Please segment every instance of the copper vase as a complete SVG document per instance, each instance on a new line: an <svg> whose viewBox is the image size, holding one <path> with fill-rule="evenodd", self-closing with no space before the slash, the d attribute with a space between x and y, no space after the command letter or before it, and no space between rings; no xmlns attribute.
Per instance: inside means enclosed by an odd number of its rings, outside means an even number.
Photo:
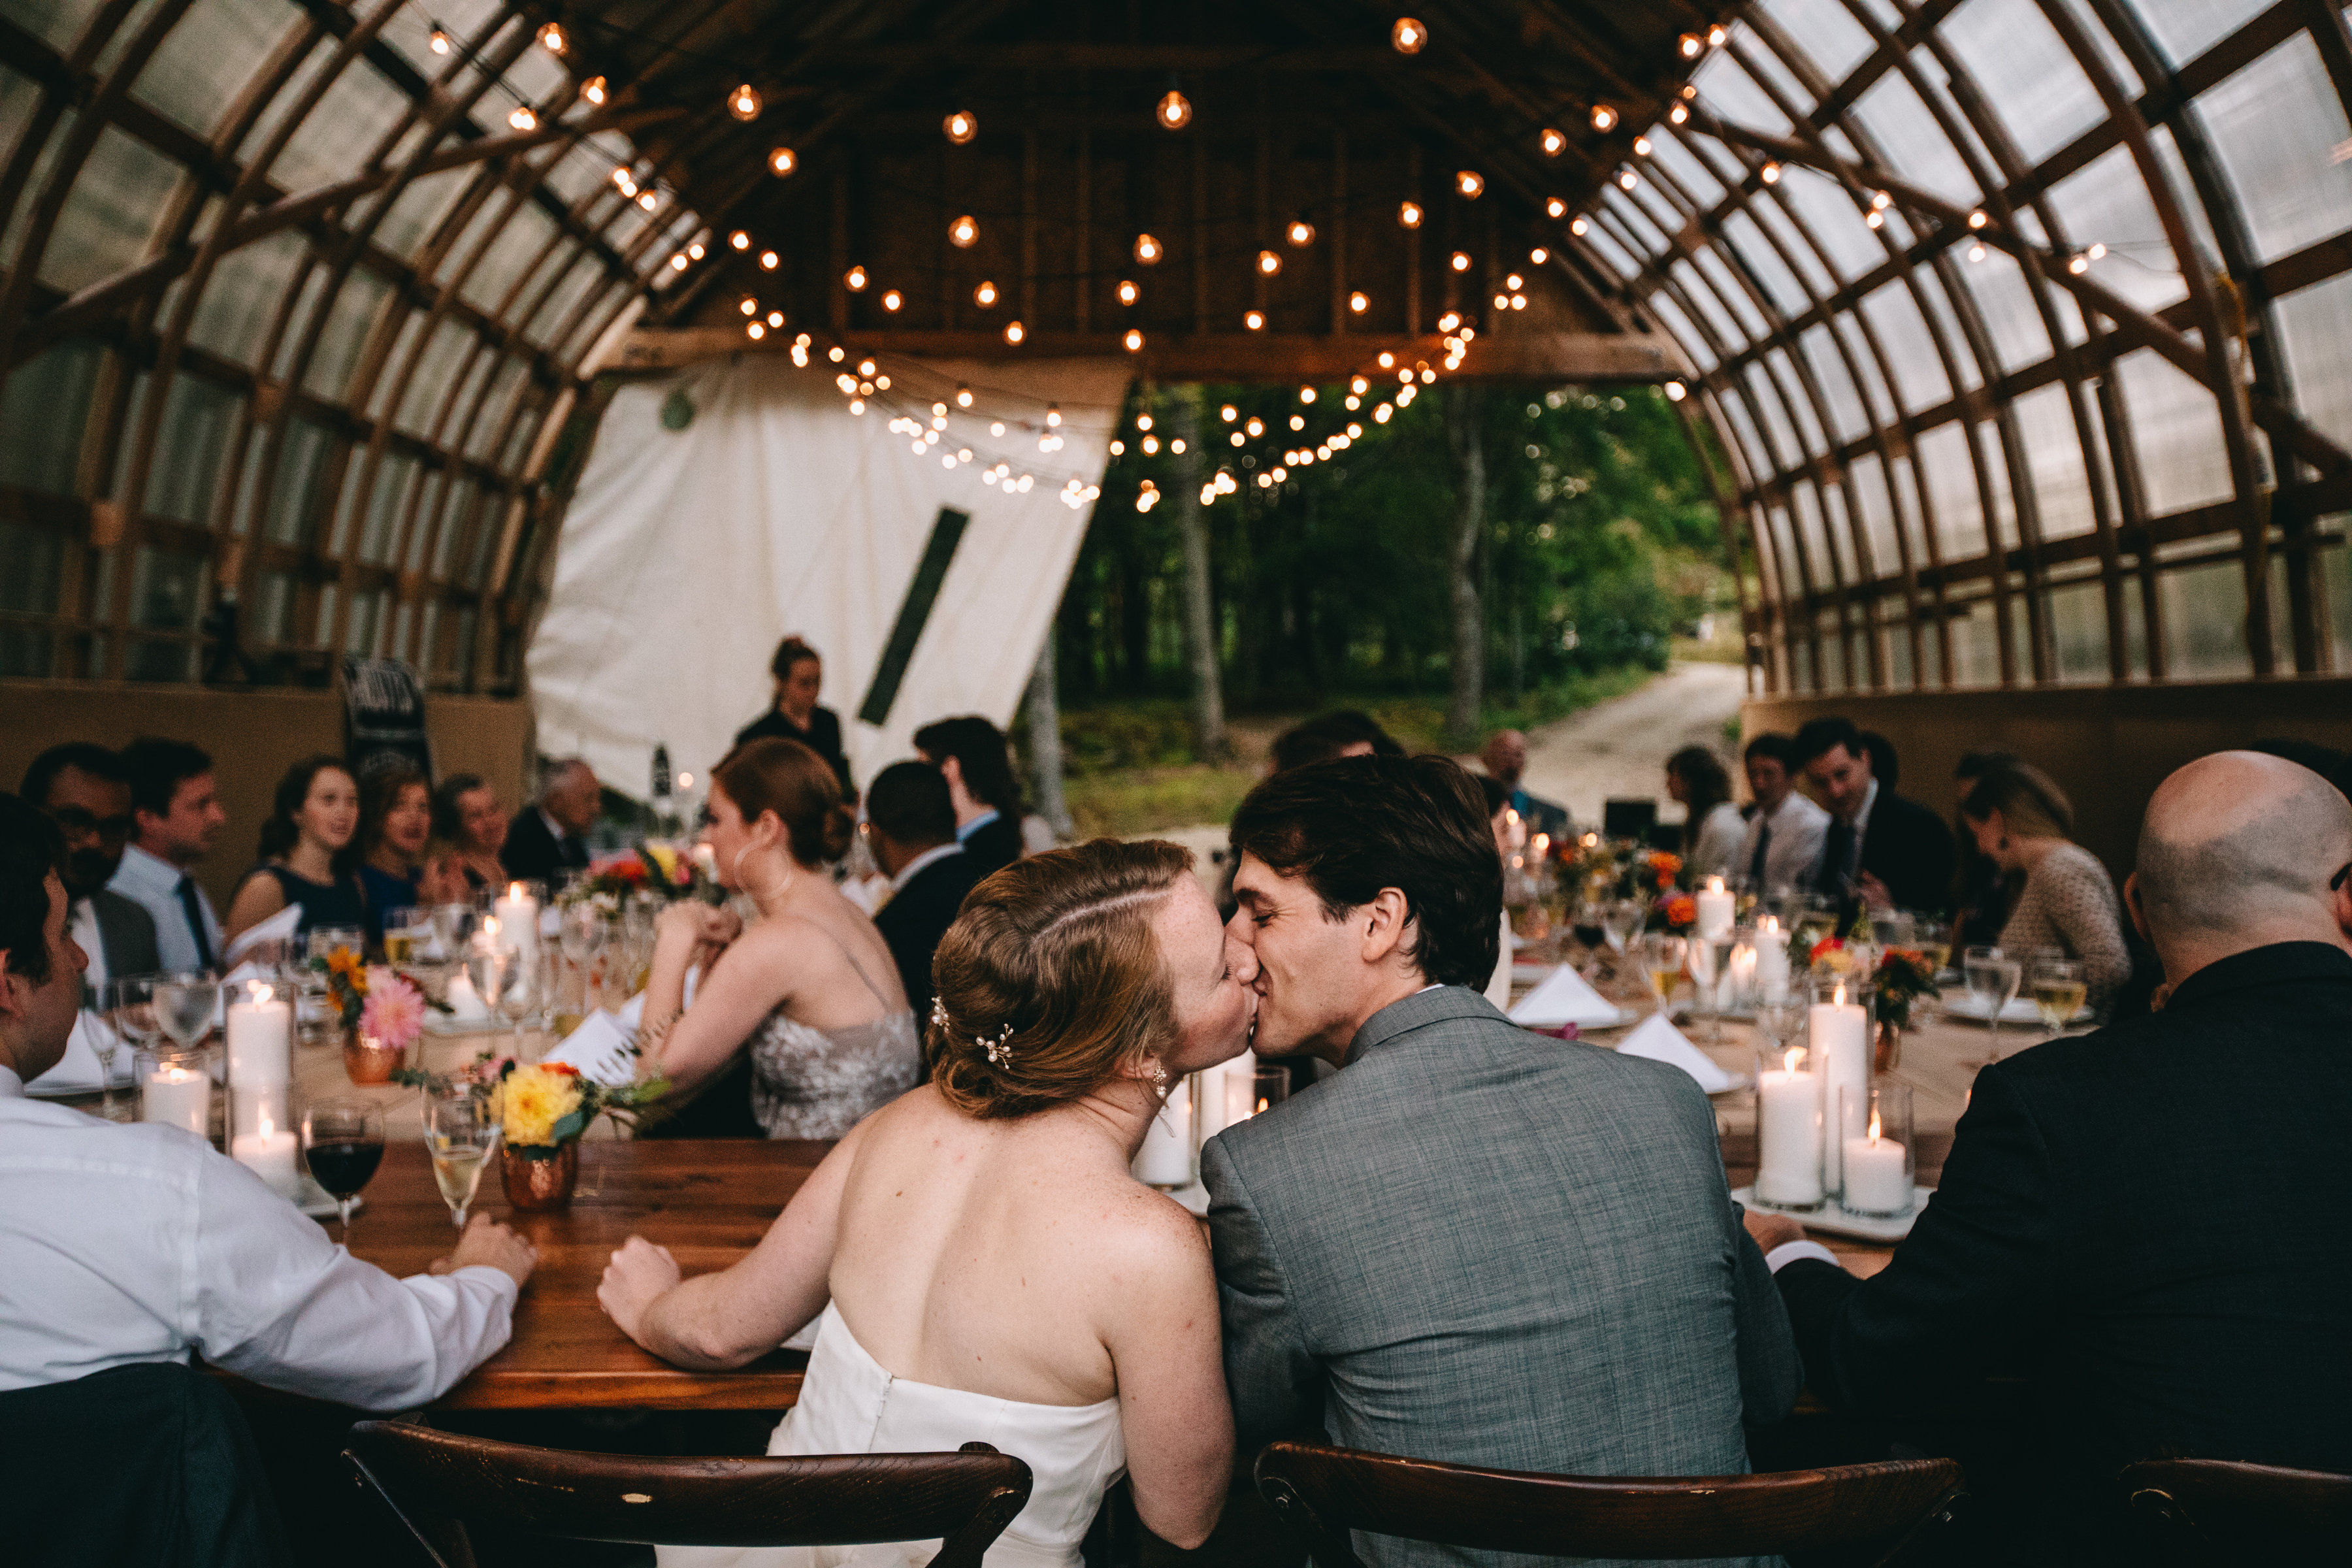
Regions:
<svg viewBox="0 0 2352 1568"><path fill-rule="evenodd" d="M520 1149L500 1145L501 1175L509 1206L517 1212L539 1212L566 1207L572 1200L578 1174L579 1149L577 1142L568 1142L549 1149L542 1147Z"/></svg>
<svg viewBox="0 0 2352 1568"><path fill-rule="evenodd" d="M342 1055L348 1077L354 1085L383 1085L390 1082L394 1072L405 1064L407 1048L392 1047L378 1037L353 1030L343 1036Z"/></svg>
<svg viewBox="0 0 2352 1568"><path fill-rule="evenodd" d="M1900 1067L1902 1058L1903 1032L1902 1026L1882 1016L1876 1023L1874 1055L1874 1072L1881 1074L1892 1072Z"/></svg>

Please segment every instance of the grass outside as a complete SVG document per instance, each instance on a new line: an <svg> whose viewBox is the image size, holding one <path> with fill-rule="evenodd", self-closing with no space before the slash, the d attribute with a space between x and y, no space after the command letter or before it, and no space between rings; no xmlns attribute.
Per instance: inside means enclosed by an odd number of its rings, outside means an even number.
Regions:
<svg viewBox="0 0 2352 1568"><path fill-rule="evenodd" d="M1199 825L1225 823L1248 790L1265 774L1273 739L1309 714L1303 712L1238 715L1228 723L1235 755L1222 766L1193 761L1184 704L1178 700L1150 699L1066 710L1061 719L1068 772L1066 795L1079 837L1134 836ZM1493 698L1483 708L1483 729L1532 728L1633 690L1655 672L1628 666L1528 693L1516 702ZM1335 698L1328 707L1360 706L1411 752L1444 750L1444 703L1434 700Z"/></svg>

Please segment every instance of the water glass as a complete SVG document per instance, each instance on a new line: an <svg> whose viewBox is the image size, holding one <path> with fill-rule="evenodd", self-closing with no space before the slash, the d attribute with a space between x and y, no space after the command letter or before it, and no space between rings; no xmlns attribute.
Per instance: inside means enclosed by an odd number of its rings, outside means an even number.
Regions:
<svg viewBox="0 0 2352 1568"><path fill-rule="evenodd" d="M2022 964L1999 946L1973 946L1965 951L1963 973L1968 991L1983 1014L1989 1026L1988 1054L1982 1060L1967 1063L1973 1066L1990 1065L2000 1060L1998 1035L2001 1013L2018 994L2022 977Z"/></svg>
<svg viewBox="0 0 2352 1568"><path fill-rule="evenodd" d="M150 977L152 1015L162 1032L184 1048L194 1048L210 1034L219 1007L219 981L210 971L174 972Z"/></svg>

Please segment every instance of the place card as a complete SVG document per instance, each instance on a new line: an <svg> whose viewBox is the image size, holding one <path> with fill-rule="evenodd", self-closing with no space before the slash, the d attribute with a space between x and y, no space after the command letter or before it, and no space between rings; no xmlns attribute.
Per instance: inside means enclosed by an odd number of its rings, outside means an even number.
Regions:
<svg viewBox="0 0 2352 1568"><path fill-rule="evenodd" d="M636 1081L638 1058L634 1048L635 1031L610 1011L600 1010L588 1016L572 1034L544 1057L544 1063L572 1067L586 1079L611 1086L625 1086Z"/></svg>

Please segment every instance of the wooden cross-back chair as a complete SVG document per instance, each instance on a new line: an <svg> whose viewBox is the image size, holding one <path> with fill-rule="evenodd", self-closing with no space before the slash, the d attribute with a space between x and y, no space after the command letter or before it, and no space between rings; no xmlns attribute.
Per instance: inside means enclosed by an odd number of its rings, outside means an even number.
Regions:
<svg viewBox="0 0 2352 1568"><path fill-rule="evenodd" d="M2157 1548L2174 1563L2218 1565L2352 1560L2352 1475L2209 1459L2141 1461L2126 1468L2121 1479L2131 1508L2152 1529Z"/></svg>
<svg viewBox="0 0 2352 1568"><path fill-rule="evenodd" d="M929 1568L972 1568L1029 1499L1033 1479L1026 1463L977 1442L956 1452L760 1458L637 1457L543 1448L444 1433L414 1424L368 1420L352 1427L344 1455L391 1507L438 1568L471 1568L474 1560L463 1522L469 1518L540 1534L582 1541L740 1547L822 1545L943 1539Z"/></svg>
<svg viewBox="0 0 2352 1568"><path fill-rule="evenodd" d="M1360 1568L1350 1541L1351 1529L1458 1547L1539 1555L1647 1560L1755 1556L1833 1550L1853 1562L1883 1565L1902 1563L1951 1520L1963 1493L1961 1467L1948 1459L1909 1460L1861 1466L1717 1478L1573 1477L1493 1470L1280 1441L1262 1451L1254 1468L1259 1490L1275 1511L1307 1545L1318 1568Z"/></svg>

